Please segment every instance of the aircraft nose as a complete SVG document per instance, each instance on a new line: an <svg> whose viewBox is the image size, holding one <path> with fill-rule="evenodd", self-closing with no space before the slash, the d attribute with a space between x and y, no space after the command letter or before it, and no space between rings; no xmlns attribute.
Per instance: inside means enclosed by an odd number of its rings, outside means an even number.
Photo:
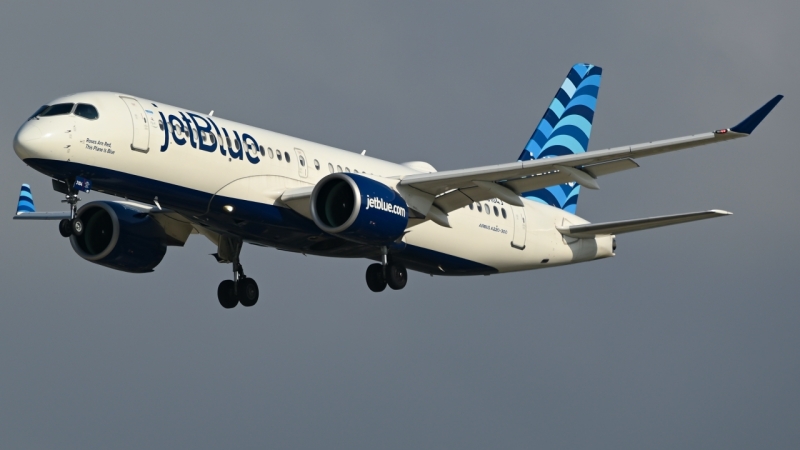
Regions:
<svg viewBox="0 0 800 450"><path fill-rule="evenodd" d="M34 123L28 122L21 127L18 131L16 138L19 142L24 142L33 140L41 138L43 134L40 128Z"/></svg>
<svg viewBox="0 0 800 450"><path fill-rule="evenodd" d="M16 154L23 160L34 156L32 150L30 143L38 139L42 138L44 134L36 124L31 122L27 122L19 129L14 139L14 149Z"/></svg>

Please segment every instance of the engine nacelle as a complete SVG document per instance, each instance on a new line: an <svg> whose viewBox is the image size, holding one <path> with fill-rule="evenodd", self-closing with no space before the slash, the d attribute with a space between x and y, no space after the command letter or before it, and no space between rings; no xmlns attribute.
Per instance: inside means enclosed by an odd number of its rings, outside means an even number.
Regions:
<svg viewBox="0 0 800 450"><path fill-rule="evenodd" d="M117 270L134 273L151 272L161 261L165 255L168 238L160 224L145 212L130 205L117 202L98 201L86 204L76 213L83 223L84 230L81 236L71 236L70 241L75 252L85 260Z"/></svg>
<svg viewBox="0 0 800 450"><path fill-rule="evenodd" d="M389 245L403 235L408 223L408 208L404 199L390 187L380 182L362 175L347 173L334 173L323 178L314 188L311 198L311 213L316 225L325 232L339 236L345 239L363 244L378 245Z"/></svg>

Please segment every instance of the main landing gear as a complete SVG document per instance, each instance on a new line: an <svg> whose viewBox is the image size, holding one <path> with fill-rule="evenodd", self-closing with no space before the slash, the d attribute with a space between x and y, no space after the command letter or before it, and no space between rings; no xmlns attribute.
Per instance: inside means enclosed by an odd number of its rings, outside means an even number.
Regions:
<svg viewBox="0 0 800 450"><path fill-rule="evenodd" d="M382 292L388 286L394 290L399 290L404 288L407 283L407 271L404 265L398 262L390 260L387 253L387 249L383 248L382 262L373 264L368 267L366 273L366 281L370 290L374 292Z"/></svg>
<svg viewBox="0 0 800 450"><path fill-rule="evenodd" d="M239 304L246 307L254 306L257 302L259 297L259 289L256 281L245 276L243 268L239 261L239 256L242 244L241 240L227 240L224 245L220 245L220 251L226 246L225 250L229 250L232 255L233 273L233 280L224 280L219 284L217 293L219 302L223 308L229 309L233 308Z"/></svg>

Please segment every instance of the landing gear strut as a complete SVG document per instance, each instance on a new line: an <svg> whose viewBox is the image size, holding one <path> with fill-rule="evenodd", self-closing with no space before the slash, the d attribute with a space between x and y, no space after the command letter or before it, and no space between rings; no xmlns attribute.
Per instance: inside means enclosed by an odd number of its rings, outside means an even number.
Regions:
<svg viewBox="0 0 800 450"><path fill-rule="evenodd" d="M373 264L368 267L366 273L366 281L368 286L371 291L378 292L384 291L387 285L394 290L399 290L404 288L407 283L407 270L403 264L390 259L386 247L382 248L382 262Z"/></svg>
<svg viewBox="0 0 800 450"><path fill-rule="evenodd" d="M226 239L225 246L220 245L220 251L225 247L232 254L233 276L233 280L225 280L220 283L217 291L219 303L226 309L234 308L239 303L246 307L254 306L257 302L259 297L259 290L256 281L246 276L239 260L239 256L242 244L241 240Z"/></svg>
<svg viewBox="0 0 800 450"><path fill-rule="evenodd" d="M83 234L84 228L82 221L77 216L77 205L80 199L75 191L71 187L69 183L53 179L53 188L57 191L65 194L65 200L60 201L63 203L67 203L70 208L70 219L62 219L59 223L59 233L64 237L69 237L73 235L80 236Z"/></svg>

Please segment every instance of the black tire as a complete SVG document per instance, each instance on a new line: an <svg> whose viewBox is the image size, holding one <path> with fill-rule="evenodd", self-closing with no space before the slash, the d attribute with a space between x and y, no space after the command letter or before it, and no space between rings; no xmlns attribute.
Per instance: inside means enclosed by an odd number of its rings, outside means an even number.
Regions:
<svg viewBox="0 0 800 450"><path fill-rule="evenodd" d="M238 301L243 305L241 306L249 307L253 306L257 303L259 296L259 290L256 281L250 278L245 278L239 281L237 292Z"/></svg>
<svg viewBox="0 0 800 450"><path fill-rule="evenodd" d="M402 289L406 286L407 282L407 271L404 265L397 263L390 263L386 269L386 281L389 287L394 290L398 290Z"/></svg>
<svg viewBox="0 0 800 450"><path fill-rule="evenodd" d="M76 218L72 220L71 227L72 234L76 236L80 236L83 234L84 230L84 225L80 218Z"/></svg>
<svg viewBox="0 0 800 450"><path fill-rule="evenodd" d="M383 265L375 263L369 266L366 272L366 281L368 286L371 291L376 292L380 292L386 289L387 283L383 271Z"/></svg>
<svg viewBox="0 0 800 450"><path fill-rule="evenodd" d="M226 309L230 309L235 307L239 302L235 294L234 288L235 284L232 280L224 280L219 284L218 291L218 299L222 307Z"/></svg>
<svg viewBox="0 0 800 450"><path fill-rule="evenodd" d="M72 234L72 225L69 219L63 219L59 222L58 229L59 227L59 232L63 237L67 238L71 236Z"/></svg>

